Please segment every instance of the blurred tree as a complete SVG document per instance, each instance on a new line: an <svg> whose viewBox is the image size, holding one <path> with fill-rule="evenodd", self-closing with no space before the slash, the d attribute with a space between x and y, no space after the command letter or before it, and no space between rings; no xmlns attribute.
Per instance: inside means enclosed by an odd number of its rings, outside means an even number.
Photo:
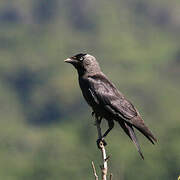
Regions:
<svg viewBox="0 0 180 180"><path fill-rule="evenodd" d="M33 11L34 21L41 24L42 23L47 23L51 21L52 21L52 19L56 16L56 12L58 9L58 7L57 0L35 0L34 3Z"/></svg>
<svg viewBox="0 0 180 180"><path fill-rule="evenodd" d="M96 21L93 16L93 8L88 7L88 5L87 1L79 0L73 1L75 0L68 0L69 7L68 8L68 12L67 14L70 22L73 26L74 28L78 30L83 31L91 32L96 30L97 26ZM95 11L94 12L95 14Z"/></svg>
<svg viewBox="0 0 180 180"><path fill-rule="evenodd" d="M19 23L21 21L21 17L17 9L13 8L7 8L0 12L0 22L3 23Z"/></svg>
<svg viewBox="0 0 180 180"><path fill-rule="evenodd" d="M29 123L37 125L46 125L51 124L57 122L62 118L63 114L60 109L59 101L57 101L57 96L52 88L48 87L48 84L46 84L46 78L42 76L42 72L33 72L26 68L23 68L12 74L4 74L4 79L13 87L16 92L22 105L22 109ZM38 105L32 96L34 92L34 91L38 90L35 88L40 85L43 86L45 85L45 89L42 90L48 93L46 94L45 94L47 98L46 102L40 105Z"/></svg>

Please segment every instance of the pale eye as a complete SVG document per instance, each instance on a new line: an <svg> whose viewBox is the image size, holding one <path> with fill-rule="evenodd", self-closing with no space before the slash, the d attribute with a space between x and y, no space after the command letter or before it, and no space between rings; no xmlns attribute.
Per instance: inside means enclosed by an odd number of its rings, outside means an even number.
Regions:
<svg viewBox="0 0 180 180"><path fill-rule="evenodd" d="M84 58L82 57L78 60L83 61Z"/></svg>

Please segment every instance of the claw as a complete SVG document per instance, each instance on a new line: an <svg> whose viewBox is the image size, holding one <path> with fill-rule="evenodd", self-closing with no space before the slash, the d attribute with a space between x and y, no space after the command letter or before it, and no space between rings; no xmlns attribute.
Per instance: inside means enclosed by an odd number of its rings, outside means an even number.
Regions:
<svg viewBox="0 0 180 180"><path fill-rule="evenodd" d="M97 138L96 144L97 142L97 146L100 150L102 147L102 145L105 146L107 145L106 140L105 142L104 138L99 138L98 140ZM102 143L102 144L101 145L101 143Z"/></svg>

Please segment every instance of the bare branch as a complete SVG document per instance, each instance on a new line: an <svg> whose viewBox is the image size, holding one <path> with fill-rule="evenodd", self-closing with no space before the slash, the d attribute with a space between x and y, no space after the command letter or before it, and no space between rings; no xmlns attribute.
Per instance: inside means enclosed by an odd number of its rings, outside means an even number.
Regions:
<svg viewBox="0 0 180 180"><path fill-rule="evenodd" d="M107 172L108 168L107 163L106 151L105 150L104 144L101 140L99 143L99 147L101 151L102 154L103 164L101 167L102 180L107 180ZM98 138L101 139L102 139L102 137L100 125L99 121L97 119L96 123L98 134Z"/></svg>
<svg viewBox="0 0 180 180"><path fill-rule="evenodd" d="M108 167L107 163L110 157L111 156L106 156L106 152L105 147L106 143L102 137L100 123L101 123L101 119L98 119L96 116L96 124L95 124L97 128L98 134L98 138L97 143L98 147L101 151L103 164L100 166L101 170L101 174L102 180L107 180L107 177ZM98 180L98 178L95 167L93 162L92 161L92 166L95 179L96 180ZM110 180L112 180L112 174L110 174Z"/></svg>
<svg viewBox="0 0 180 180"><path fill-rule="evenodd" d="M95 167L94 162L92 160L92 165L93 171L95 178L95 180L98 180L98 178Z"/></svg>
<svg viewBox="0 0 180 180"><path fill-rule="evenodd" d="M106 153L104 145L102 141L100 143L101 152L102 154L103 164L101 168L102 176L102 180L107 180L107 172L108 168L107 163L106 157L107 159L106 154Z"/></svg>

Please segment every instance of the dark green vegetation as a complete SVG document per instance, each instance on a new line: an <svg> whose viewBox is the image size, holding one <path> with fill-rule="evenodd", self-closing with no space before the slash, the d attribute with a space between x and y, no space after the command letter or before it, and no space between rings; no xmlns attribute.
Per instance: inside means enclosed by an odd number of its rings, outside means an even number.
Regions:
<svg viewBox="0 0 180 180"><path fill-rule="evenodd" d="M95 161L96 165L99 164L100 153L96 147L96 129L93 125L94 121L90 115L91 111L85 103L78 87L75 69L62 61L66 58L80 52L87 52L97 57L103 70L116 85L138 108L146 123L158 138L158 145L152 146L143 136L138 136L146 161L141 160L134 146L124 134L117 123L115 128L107 138L108 145L107 150L112 156L109 164L115 179L127 180L131 179L144 180L165 180L176 179L180 173L180 40L180 4L179 0L154 0L150 1L140 0L127 0L115 1L101 0L97 1L69 0L25 0L7 1L0 2L0 110L0 179L9 180L44 180L93 179L91 160ZM104 122L103 127L107 126Z"/></svg>

